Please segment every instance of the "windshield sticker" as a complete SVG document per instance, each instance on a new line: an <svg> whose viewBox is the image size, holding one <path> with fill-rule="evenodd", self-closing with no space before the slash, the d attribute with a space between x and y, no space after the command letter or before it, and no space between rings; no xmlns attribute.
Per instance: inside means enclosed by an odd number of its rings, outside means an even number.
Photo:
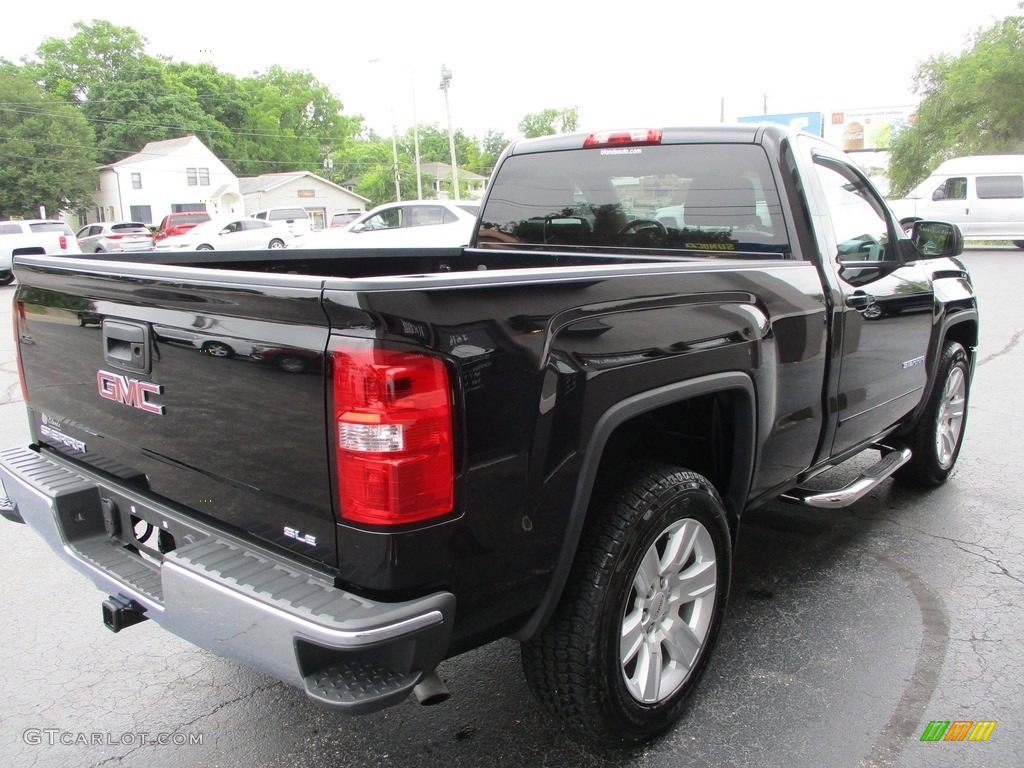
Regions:
<svg viewBox="0 0 1024 768"><path fill-rule="evenodd" d="M730 242L731 243L685 243L685 248L689 249L698 250L732 251L736 250L735 244Z"/></svg>

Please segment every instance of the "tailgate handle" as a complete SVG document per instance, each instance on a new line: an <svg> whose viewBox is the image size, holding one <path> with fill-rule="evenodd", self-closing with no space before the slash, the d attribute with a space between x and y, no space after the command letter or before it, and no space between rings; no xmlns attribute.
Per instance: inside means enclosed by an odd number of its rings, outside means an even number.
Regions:
<svg viewBox="0 0 1024 768"><path fill-rule="evenodd" d="M149 335L148 325L105 319L102 325L105 361L113 366L134 372L149 373L151 366Z"/></svg>

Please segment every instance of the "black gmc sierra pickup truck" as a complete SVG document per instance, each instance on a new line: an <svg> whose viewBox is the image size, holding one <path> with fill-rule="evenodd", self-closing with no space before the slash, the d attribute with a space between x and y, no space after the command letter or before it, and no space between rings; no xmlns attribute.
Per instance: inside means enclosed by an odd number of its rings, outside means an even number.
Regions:
<svg viewBox="0 0 1024 768"><path fill-rule="evenodd" d="M490 180L474 239L466 248L335 252L317 250L81 258L27 255L16 259L15 335L33 442L1 453L6 518L27 524L104 593L103 619L114 632L147 618L202 647L296 685L325 707L356 714L398 703L413 691L429 701L447 695L435 669L440 661L504 636L521 640L523 670L536 697L575 732L597 743L627 746L653 738L677 720L713 649L727 604L732 554L744 512L777 499L824 509L850 504L889 478L923 486L939 485L952 472L963 439L978 336L978 308L955 225L920 221L906 234L862 171L844 154L815 137L772 126L723 126L562 135L514 143L505 151ZM843 489L811 491L807 480L866 451L879 459Z"/></svg>

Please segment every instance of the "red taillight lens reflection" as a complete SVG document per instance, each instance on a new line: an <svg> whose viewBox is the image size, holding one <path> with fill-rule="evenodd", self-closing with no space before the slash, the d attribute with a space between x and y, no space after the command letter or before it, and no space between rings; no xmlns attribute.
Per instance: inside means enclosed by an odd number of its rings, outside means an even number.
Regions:
<svg viewBox="0 0 1024 768"><path fill-rule="evenodd" d="M453 506L453 462L451 398L445 363L430 356L378 348L368 345L333 351L334 430L337 447L337 472L340 516L344 519L364 523L392 525L419 521L449 513Z"/></svg>

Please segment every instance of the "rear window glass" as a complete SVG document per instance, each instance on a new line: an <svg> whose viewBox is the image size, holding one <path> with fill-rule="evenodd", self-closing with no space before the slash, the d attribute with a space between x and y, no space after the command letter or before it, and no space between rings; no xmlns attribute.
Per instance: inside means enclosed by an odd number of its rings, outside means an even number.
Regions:
<svg viewBox="0 0 1024 768"><path fill-rule="evenodd" d="M758 258L786 258L791 254L780 199L763 149L749 145L663 145L621 148L575 150L510 156L493 177L476 244L484 248L541 248L545 250L684 250L710 256L733 255Z"/></svg>
<svg viewBox="0 0 1024 768"><path fill-rule="evenodd" d="M144 225L135 223L127 224L115 224L111 226L111 231L121 233L144 233L148 234L149 232L148 228Z"/></svg>
<svg viewBox="0 0 1024 768"><path fill-rule="evenodd" d="M191 224L196 224L205 222L210 220L210 216L208 214L198 213L192 213L190 214L180 214L176 216L171 216L170 221L170 225Z"/></svg>
<svg viewBox="0 0 1024 768"><path fill-rule="evenodd" d="M37 233L52 232L56 232L67 235L74 236L74 233L68 225L60 222L42 222L30 224L30 230Z"/></svg>
<svg viewBox="0 0 1024 768"><path fill-rule="evenodd" d="M1024 177L1020 176L1007 175L1003 176L978 176L976 180L977 190L978 199L1012 199L1024 197Z"/></svg>
<svg viewBox="0 0 1024 768"><path fill-rule="evenodd" d="M285 209L271 210L269 216L270 220L304 219L308 217L304 209L291 208L289 209Z"/></svg>

